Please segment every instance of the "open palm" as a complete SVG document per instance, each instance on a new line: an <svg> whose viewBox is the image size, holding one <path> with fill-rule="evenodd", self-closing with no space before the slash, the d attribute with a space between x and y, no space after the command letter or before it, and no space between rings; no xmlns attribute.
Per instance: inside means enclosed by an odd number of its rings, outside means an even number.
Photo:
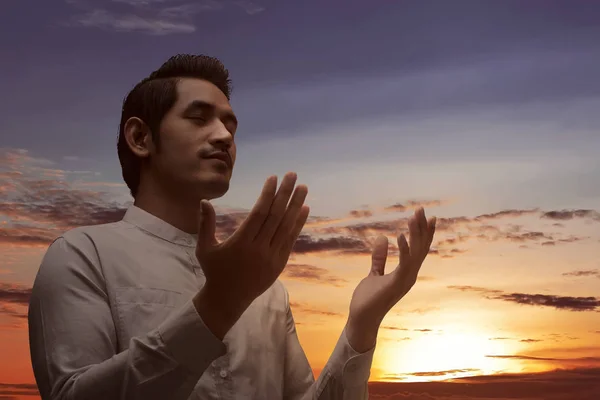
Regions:
<svg viewBox="0 0 600 400"><path fill-rule="evenodd" d="M388 253L388 239L384 236L377 238L372 255L372 265L369 275L362 280L356 288L353 294L350 306L350 319L369 326L380 323L392 307L409 292L415 283L421 266L429 251L434 236L436 219L432 217L428 222L425 216L424 210L420 207L408 221L410 245L403 234L398 236L399 258L399 265L387 275L384 271Z"/></svg>

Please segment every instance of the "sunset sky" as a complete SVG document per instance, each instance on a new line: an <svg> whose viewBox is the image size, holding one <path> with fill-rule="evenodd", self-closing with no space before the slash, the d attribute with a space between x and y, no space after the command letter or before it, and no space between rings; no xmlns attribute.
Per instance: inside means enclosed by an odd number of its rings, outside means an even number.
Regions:
<svg viewBox="0 0 600 400"><path fill-rule="evenodd" d="M220 215L219 228L223 236L233 231L253 204L267 175L294 171L309 188L310 219L282 278L288 288L301 342L317 375L323 367L344 325L352 290L369 271L371 242L379 234L387 234L393 247L387 268L397 265L395 236L406 229L406 220L417 206L424 205L428 216L438 216L436 239L416 286L389 314L380 332L372 370L371 398L383 400L470 400L475 399L592 400L600 390L600 48L600 2L587 1L277 0L1 0L0 11L0 399L34 399L37 395L29 358L26 312L30 289L48 243L69 228L118 220L131 199L123 182L115 148L122 98L135 84L175 53L203 53L221 58L233 77L232 105L241 123L236 138L239 153L229 194L214 202Z"/></svg>

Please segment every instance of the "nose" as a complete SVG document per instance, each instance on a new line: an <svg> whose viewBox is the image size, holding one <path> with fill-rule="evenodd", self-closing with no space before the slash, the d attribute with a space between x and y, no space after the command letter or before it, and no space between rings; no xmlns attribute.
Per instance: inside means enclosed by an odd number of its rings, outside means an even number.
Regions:
<svg viewBox="0 0 600 400"><path fill-rule="evenodd" d="M222 151L227 151L232 146L233 142L233 135L229 132L225 126L221 121L216 121L215 128L210 137L209 140L213 147L218 149Z"/></svg>

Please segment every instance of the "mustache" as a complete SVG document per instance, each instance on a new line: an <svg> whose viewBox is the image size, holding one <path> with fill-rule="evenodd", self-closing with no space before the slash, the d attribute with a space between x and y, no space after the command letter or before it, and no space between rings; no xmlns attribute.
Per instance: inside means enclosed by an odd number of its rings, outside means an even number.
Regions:
<svg viewBox="0 0 600 400"><path fill-rule="evenodd" d="M220 149L211 148L207 149L201 150L199 155L203 158L208 158L216 156L214 155L226 156L228 160L228 163L232 168L233 164L233 158L231 154L230 149Z"/></svg>

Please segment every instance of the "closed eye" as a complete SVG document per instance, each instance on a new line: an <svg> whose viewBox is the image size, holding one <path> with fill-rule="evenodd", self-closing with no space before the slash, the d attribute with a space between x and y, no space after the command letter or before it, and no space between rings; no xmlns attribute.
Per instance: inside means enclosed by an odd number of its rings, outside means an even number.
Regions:
<svg viewBox="0 0 600 400"><path fill-rule="evenodd" d="M188 118L193 121L195 123L201 125L203 125L207 123L207 119L205 117L199 116L193 116Z"/></svg>

